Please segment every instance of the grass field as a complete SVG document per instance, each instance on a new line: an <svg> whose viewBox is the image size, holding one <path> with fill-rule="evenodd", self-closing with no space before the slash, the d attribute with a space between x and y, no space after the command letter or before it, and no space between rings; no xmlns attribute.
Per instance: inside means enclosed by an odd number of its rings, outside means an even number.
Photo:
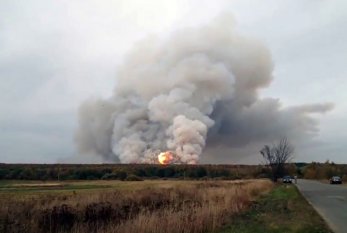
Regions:
<svg viewBox="0 0 347 233"><path fill-rule="evenodd" d="M85 181L64 181L60 182L54 181L30 181L16 180L0 181L0 197L8 195L23 195L27 196L52 194L56 195L60 194L65 195L75 194L77 193L81 195L86 194L102 192L111 192L115 190L121 191L124 190L132 191L150 188L182 188L186 187L188 188L197 184L206 183L206 181L184 180L163 180L159 179L157 180L131 181L105 180ZM246 184L250 182L254 182L257 180L237 180L233 181L207 181L212 182L234 184Z"/></svg>
<svg viewBox="0 0 347 233"><path fill-rule="evenodd" d="M278 185L271 192L253 203L250 209L243 213L237 216L234 216L232 222L234 222L220 233L332 233L320 216L315 211L302 196L298 191L295 186L289 185Z"/></svg>
<svg viewBox="0 0 347 233"><path fill-rule="evenodd" d="M1 182L0 187L0 232L102 232L106 233L115 232L125 232L130 233L141 232L146 233L177 232L218 232L225 224L229 223L232 216L245 210L261 195L270 191L274 185L267 180L227 181L190 181L150 180L144 181L125 182L119 181L104 181L32 182L13 181Z"/></svg>
<svg viewBox="0 0 347 233"><path fill-rule="evenodd" d="M212 181L151 180L127 182L123 181L76 181L54 182L30 181L0 181L0 232L69 232L78 233L82 232L125 233L160 233L164 232L181 233L198 233L209 232L232 233L327 233L331 232L325 223L301 195L293 185L274 185L267 180Z"/></svg>
<svg viewBox="0 0 347 233"><path fill-rule="evenodd" d="M73 191L82 193L87 191L89 192L108 191L116 189L118 190L129 189L133 190L151 187L170 187L182 184L183 181L170 181L170 182L163 180L149 180L138 182L128 182L113 180L106 181L100 180L94 181L66 181L60 182L54 181L50 182L36 181L4 181L0 182L0 195L4 194L9 193L13 194L18 192L27 194L52 193L59 193L67 194ZM194 183L194 181L184 181L184 184Z"/></svg>

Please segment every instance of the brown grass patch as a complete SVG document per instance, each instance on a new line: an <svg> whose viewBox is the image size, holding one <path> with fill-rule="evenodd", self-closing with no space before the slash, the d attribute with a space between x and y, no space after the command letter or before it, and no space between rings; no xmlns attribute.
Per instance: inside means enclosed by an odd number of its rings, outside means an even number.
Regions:
<svg viewBox="0 0 347 233"><path fill-rule="evenodd" d="M272 183L267 180L252 180L243 182L217 181L182 182L178 183L167 181L165 186L144 187L140 189L129 189L113 190L105 192L101 191L81 194L74 192L64 195L56 195L52 194L33 196L4 196L0 201L0 232L101 232L105 233L116 232L135 233L139 232L148 233L170 232L175 233L194 232L214 232L230 220L230 216L247 208L251 202L261 194L269 191L272 187Z"/></svg>

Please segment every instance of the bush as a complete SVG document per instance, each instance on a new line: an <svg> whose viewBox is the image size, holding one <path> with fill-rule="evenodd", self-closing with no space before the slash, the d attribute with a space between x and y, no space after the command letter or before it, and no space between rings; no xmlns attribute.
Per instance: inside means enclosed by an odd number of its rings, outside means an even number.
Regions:
<svg viewBox="0 0 347 233"><path fill-rule="evenodd" d="M210 178L206 176L202 177L201 176L200 180L204 180L205 181L210 180Z"/></svg>
<svg viewBox="0 0 347 233"><path fill-rule="evenodd" d="M212 178L214 180L233 180L229 177L225 176L221 176Z"/></svg>
<svg viewBox="0 0 347 233"><path fill-rule="evenodd" d="M124 180L129 181L143 181L143 179L135 175L130 175Z"/></svg>
<svg viewBox="0 0 347 233"><path fill-rule="evenodd" d="M121 180L125 180L127 178L128 174L127 173L123 171L120 171L116 173L118 178Z"/></svg>
<svg viewBox="0 0 347 233"><path fill-rule="evenodd" d="M101 179L106 180L114 180L118 179L118 178L117 174L113 173L107 173L101 177Z"/></svg>
<svg viewBox="0 0 347 233"><path fill-rule="evenodd" d="M262 174L264 173L257 175L256 178L258 179L271 178L270 175L266 174Z"/></svg>

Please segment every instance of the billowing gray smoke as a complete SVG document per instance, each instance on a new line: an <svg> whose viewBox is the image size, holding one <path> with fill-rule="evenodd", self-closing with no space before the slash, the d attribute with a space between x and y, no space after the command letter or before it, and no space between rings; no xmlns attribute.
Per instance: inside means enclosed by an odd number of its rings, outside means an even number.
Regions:
<svg viewBox="0 0 347 233"><path fill-rule="evenodd" d="M221 17L204 27L195 29L190 28L175 32L167 39L150 38L137 44L118 71L117 84L113 96L108 99L94 99L86 101L80 108L80 124L76 137L81 155L90 155L101 156L104 160L125 163L157 162L156 156L161 151L174 151L180 163L196 164L204 149L219 148L240 148L254 143L272 140L284 136L295 139L308 137L316 133L318 124L310 114L325 112L332 107L328 104L309 105L287 108L282 108L277 99L260 99L257 91L269 85L272 79L272 63L268 49L258 41L240 36L235 32L232 21L226 17Z"/></svg>

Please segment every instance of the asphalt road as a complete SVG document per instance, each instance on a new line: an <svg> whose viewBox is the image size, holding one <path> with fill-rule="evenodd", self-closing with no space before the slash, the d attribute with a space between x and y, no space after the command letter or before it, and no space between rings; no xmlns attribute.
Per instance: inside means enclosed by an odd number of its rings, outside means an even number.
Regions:
<svg viewBox="0 0 347 233"><path fill-rule="evenodd" d="M305 197L313 206L326 221L335 233L347 233L347 187L340 185L333 185L322 183L317 181L305 180L298 180L297 186L301 192Z"/></svg>

